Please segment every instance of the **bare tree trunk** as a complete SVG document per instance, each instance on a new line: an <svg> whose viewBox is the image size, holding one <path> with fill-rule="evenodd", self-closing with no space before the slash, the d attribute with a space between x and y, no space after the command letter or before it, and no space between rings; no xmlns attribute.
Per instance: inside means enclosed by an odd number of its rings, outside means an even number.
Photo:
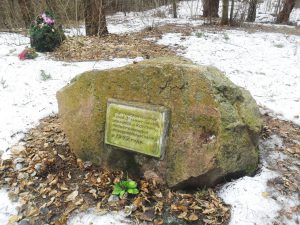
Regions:
<svg viewBox="0 0 300 225"><path fill-rule="evenodd" d="M177 18L177 7L176 0L172 0L172 6L173 14L173 18Z"/></svg>
<svg viewBox="0 0 300 225"><path fill-rule="evenodd" d="M219 0L202 0L203 6L203 17L218 17L219 4Z"/></svg>
<svg viewBox="0 0 300 225"><path fill-rule="evenodd" d="M281 0L278 0L276 5L275 12L276 16L279 12L280 7L281 3Z"/></svg>
<svg viewBox="0 0 300 225"><path fill-rule="evenodd" d="M20 7L24 23L27 29L29 27L31 23L34 18L34 11L33 6L31 0L18 0L18 3Z"/></svg>
<svg viewBox="0 0 300 225"><path fill-rule="evenodd" d="M108 34L105 13L105 5L104 0L85 0L85 19L86 35L91 36L95 35L97 36L101 36L107 34Z"/></svg>
<svg viewBox="0 0 300 225"><path fill-rule="evenodd" d="M231 4L230 15L230 25L233 25L233 20L234 6L234 0L231 0Z"/></svg>
<svg viewBox="0 0 300 225"><path fill-rule="evenodd" d="M228 25L228 14L229 4L229 0L223 0L222 15L221 24L224 25Z"/></svg>
<svg viewBox="0 0 300 225"><path fill-rule="evenodd" d="M249 22L254 22L256 18L256 12L257 4L257 0L250 0L249 5L247 17L246 21Z"/></svg>
<svg viewBox="0 0 300 225"><path fill-rule="evenodd" d="M1 11L0 16L0 26L2 27L6 27L6 23L5 18L6 20L5 11L5 4L4 0L0 0L0 13Z"/></svg>
<svg viewBox="0 0 300 225"><path fill-rule="evenodd" d="M220 0L214 0L214 7L215 11L213 12L215 12L214 16L217 17L219 17L219 6Z"/></svg>
<svg viewBox="0 0 300 225"><path fill-rule="evenodd" d="M15 27L16 25L20 25L16 23L15 16L16 18L15 13L15 11L16 5L14 0L7 1L8 3L8 17L9 15L8 19L10 28Z"/></svg>
<svg viewBox="0 0 300 225"><path fill-rule="evenodd" d="M203 17L209 17L210 11L210 3L209 5L210 0L202 0L203 8Z"/></svg>
<svg viewBox="0 0 300 225"><path fill-rule="evenodd" d="M276 22L279 23L286 23L286 25L289 21L289 18L290 14L294 7L296 2L296 0L285 0L283 7L283 8L279 14L278 14Z"/></svg>

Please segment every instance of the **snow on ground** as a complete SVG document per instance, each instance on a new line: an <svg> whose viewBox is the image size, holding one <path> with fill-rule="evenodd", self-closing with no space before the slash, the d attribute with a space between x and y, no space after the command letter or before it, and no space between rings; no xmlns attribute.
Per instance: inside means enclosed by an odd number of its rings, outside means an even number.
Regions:
<svg viewBox="0 0 300 225"><path fill-rule="evenodd" d="M272 223L270 222L277 216L278 212L281 208L280 206L274 199L262 196L264 193L268 193L266 188L266 184L268 180L278 176L275 172L267 169L263 168L261 172L254 177L244 177L236 181L225 184L219 193L219 196L228 204L232 204L231 225L261 224L267 225Z"/></svg>
<svg viewBox="0 0 300 225"><path fill-rule="evenodd" d="M260 105L266 107L279 117L300 124L300 54L299 49L300 37L274 33L247 33L240 30L221 32L211 32L199 31L189 37L183 37L179 34L165 34L158 43L172 46L177 48L178 53L200 64L211 65L218 67L235 83L248 89ZM23 136L24 131L37 124L39 119L58 110L55 95L56 91L69 82L72 77L84 71L94 69L105 69L122 66L133 62L133 60L125 59L116 59L109 61L70 63L50 60L46 54L40 54L36 60L20 61L17 56L29 42L28 38L20 35L0 33L0 99L2 103L0 110L0 150L6 151ZM277 211L282 205L262 196L266 189L266 181L278 174L267 168L268 163L264 162L264 166L261 172L254 177L245 177L226 184L220 192L220 196L228 203L233 205L231 224L268 224L276 215ZM145 13L128 13L125 17L122 12L108 17L108 28L111 33L123 33L137 31L149 26L154 26L169 23L200 25L203 21L190 19L201 15L201 0L180 2L178 11L179 19L175 20L167 13L168 7L164 6L154 10L150 10ZM108 214L104 216L90 212L86 214L77 214L69 220L70 225L95 223L93 224L127 224L122 215ZM15 214L17 204L10 202L6 191L2 189L0 195L3 203L0 207L0 224L6 224L10 215ZM72 29L68 30L72 36L84 33L83 28L76 30ZM299 20L299 10L292 13L292 20ZM290 204L290 200L282 199L286 204ZM268 15L267 7L262 8ZM45 74L52 76L49 80ZM4 154L5 158L10 155Z"/></svg>
<svg viewBox="0 0 300 225"><path fill-rule="evenodd" d="M276 114L279 118L293 121L300 126L300 37L275 33L248 33L243 31L233 30L229 30L225 32L212 32L198 31L194 35L183 38L181 34L166 34L157 43L177 47L178 45L184 48L177 51L181 54L199 64L214 66L225 72L227 76L235 83L249 90L260 106L266 107Z"/></svg>
<svg viewBox="0 0 300 225"><path fill-rule="evenodd" d="M249 90L258 103L260 105L267 108L277 116L282 119L289 120L300 125L300 51L300 37L287 35L276 33L248 33L243 31L233 30L229 30L225 32L212 32L198 31L192 36L184 37L180 34L166 34L157 42L161 44L173 46L179 54L188 58L201 65L211 65L216 67L225 72L226 76L235 83ZM232 216L230 225L263 224L272 224L272 220L278 216L278 210L287 207L292 207L299 204L295 195L291 198L282 196L276 200L263 196L263 193L267 193L267 180L279 175L275 171L268 169L269 163L264 160L271 157L275 160L278 156L262 156L263 167L260 173L253 177L244 177L233 182L225 184L219 193L225 202L232 205ZM286 224L294 224L294 221L280 221Z"/></svg>
<svg viewBox="0 0 300 225"><path fill-rule="evenodd" d="M85 62L71 63L50 60L46 55L42 54L35 60L30 60L20 61L17 56L25 47L29 45L29 39L19 35L4 34L0 34L0 45L1 49L0 62L0 101L4 103L0 109L0 128L0 149L7 150L16 140L15 136L23 133L25 129L32 127L37 124L38 120L54 112L57 112L57 106L55 94L57 90L61 88L65 85L76 75L85 71L95 69L106 69L123 66L135 61L131 59L115 59L111 61ZM9 41L13 39L19 39L20 43L25 43L18 45L14 45Z"/></svg>
<svg viewBox="0 0 300 225"><path fill-rule="evenodd" d="M87 70L100 69L107 69L119 67L132 63L134 61L142 60L142 58L132 59L115 59L111 61L82 62L74 63L70 63L58 61L53 61L43 54L39 54L38 58L34 60L30 60L20 61L17 56L25 47L29 45L29 39L23 36L15 34L0 33L0 101L2 104L0 110L0 150L4 151L3 158L9 157L10 147L18 141L23 135L26 130L36 125L40 119L52 113L56 113L58 109L55 95L57 91L68 83L74 76ZM4 190L0 190L0 198L4 204L0 208L0 224L6 224L8 217L14 212L14 205L9 202L7 194ZM46 74L42 76L42 70ZM52 76L47 79L47 75Z"/></svg>
<svg viewBox="0 0 300 225"><path fill-rule="evenodd" d="M179 1L177 10L178 18L176 19L172 18L172 9L170 5L160 7L142 12L127 12L125 16L124 12L120 12L107 16L108 30L110 33L117 34L136 32L140 31L148 27L154 27L172 23L181 24L182 26L187 25L197 26L203 24L205 20L200 19L202 14L202 0L192 0L188 1ZM263 23L272 23L276 20L274 14L277 1L271 0L264 0L263 2L258 4L256 22ZM70 28L65 29L66 34L69 36L85 35L85 29L83 25L78 26L80 27L70 29ZM299 25L300 25L300 8L294 8L290 16L290 21ZM235 6L236 9L246 13L248 4L240 3ZM219 10L219 15L222 15L222 2L221 0ZM237 14L242 14L241 12Z"/></svg>
<svg viewBox="0 0 300 225"><path fill-rule="evenodd" d="M178 24L195 26L204 24L203 20L195 19L195 17L199 17L202 12L202 6L201 1L197 0L192 1L185 1L179 2L178 9L178 18L176 19L172 18L171 6L162 6L158 8L153 9L141 12L127 12L126 15L124 13L120 12L107 16L107 24L109 33L118 34L137 32L142 30L148 27L152 27L152 28L166 24L170 24L174 23ZM85 29L82 24L79 28L65 29L67 35L72 36L81 35L85 35Z"/></svg>
<svg viewBox="0 0 300 225"><path fill-rule="evenodd" d="M278 12L278 1L270 0L264 0L262 3L258 4L257 14L256 19L257 22L272 23L276 21L276 15ZM297 26L300 26L300 8L294 8L291 13L290 16L290 22L297 24Z"/></svg>
<svg viewBox="0 0 300 225"><path fill-rule="evenodd" d="M275 33L248 33L243 31L233 30L229 30L225 32L211 32L199 31L194 34L194 36L184 37L180 34L165 34L158 43L172 46L176 49L178 53L188 58L201 65L211 65L216 67L225 72L226 76L235 83L249 90L258 103L260 105L266 108L279 118L292 121L300 126L300 49L300 37ZM225 202L232 205L232 214L230 225L272 224L273 220L277 217L280 209L288 208L296 206L299 202L297 196L280 196L275 200L264 195L267 191L267 181L279 175L276 171L269 169L270 163L265 159L270 158L275 162L279 156L274 155L268 156L262 155L261 159L264 164L260 173L253 177L244 177L235 181L230 182L223 186L219 194L223 198ZM279 221L283 224L294 224L295 219L286 221ZM271 141L276 144L276 139ZM265 152L264 147L260 151Z"/></svg>
<svg viewBox="0 0 300 225"><path fill-rule="evenodd" d="M124 224L124 225L133 223L130 220L126 219L124 213L120 212L99 213L92 211L92 210L86 213L79 213L70 218L68 222L68 225L86 225L90 224L101 225L120 225Z"/></svg>
<svg viewBox="0 0 300 225"><path fill-rule="evenodd" d="M12 203L9 198L6 190L2 189L0 189L0 197L1 201L0 208L0 224L3 225L7 224L8 220L8 218L12 215L16 215L17 213L16 207L19 205L16 203Z"/></svg>
<svg viewBox="0 0 300 225"><path fill-rule="evenodd" d="M279 210L288 209L292 207L297 207L299 204L297 196L285 196L282 194L274 193L267 185L267 181L281 175L276 170L276 162L286 159L286 155L273 151L277 147L283 147L282 141L278 136L272 135L269 139L261 143L260 147L262 164L263 166L260 172L256 176L252 177L246 176L235 181L225 184L219 192L219 196L227 203L232 205L232 212L230 225L247 225L262 224L266 225L281 224L288 224L292 225L299 218L295 218L288 220L284 217L278 217ZM271 192L273 196L269 196Z"/></svg>

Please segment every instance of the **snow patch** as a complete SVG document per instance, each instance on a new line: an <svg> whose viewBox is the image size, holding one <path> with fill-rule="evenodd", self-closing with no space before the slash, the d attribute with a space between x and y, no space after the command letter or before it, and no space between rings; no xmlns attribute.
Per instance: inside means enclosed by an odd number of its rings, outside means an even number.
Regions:
<svg viewBox="0 0 300 225"><path fill-rule="evenodd" d="M215 66L224 71L233 82L248 89L260 105L265 106L275 113L280 118L290 120L300 125L300 62L299 49L300 37L281 34L267 33L255 33L251 34L241 31L228 31L214 33L206 32L200 37L193 36L182 39L180 34L166 34L158 43L167 44L175 48L177 44L183 48L176 50L181 54L191 59L196 63ZM4 157L9 157L9 148L20 139L28 129L36 125L41 118L58 110L55 95L56 91L68 83L74 76L87 70L98 69L108 69L126 65L135 61L128 59L115 59L109 62L105 61L70 63L50 60L46 54L40 54L36 60L20 61L17 56L29 43L29 38L16 34L0 33L0 99L2 103L0 110L0 150L5 150ZM266 183L268 179L278 176L276 172L265 167L270 165L263 161L265 166L256 177L245 177L225 185L220 192L220 196L228 203L233 205L233 212L231 224L269 224L283 204L290 206L298 202L278 196L278 201L265 197L261 194L268 191ZM139 31L147 27L152 27L169 23L199 25L203 24L203 20L191 20L202 15L201 0L180 1L178 11L179 19L173 19L168 11L171 6L163 6L157 9L139 13L129 13L125 16L122 12L108 17L108 30L112 33L125 33ZM69 225L84 224L128 224L123 214L111 213L102 216L91 211L87 213L79 213L69 220ZM0 224L6 224L10 216L16 214L17 204L10 201L7 192L2 188L0 195L2 202L0 209ZM270 0L266 0L264 4L259 7L257 21L272 22L275 18L271 15L272 9L267 5ZM67 29L70 36L86 34L82 25L79 29ZM299 23L300 10L295 8L291 15L291 20ZM41 70L52 77L46 80L41 79ZM282 154L272 155L272 160L278 158L282 159ZM160 14L165 11L165 15Z"/></svg>
<svg viewBox="0 0 300 225"><path fill-rule="evenodd" d="M280 211L280 205L273 199L263 196L264 193L267 193L267 186L266 184L268 180L274 178L279 175L276 172L263 168L261 172L254 177L244 177L233 182L228 183L224 185L218 194L227 204L231 204L231 218L230 225L266 224L264 225L271 224L272 219L276 217L279 209Z"/></svg>
<svg viewBox="0 0 300 225"><path fill-rule="evenodd" d="M0 99L3 107L0 108L0 149L7 151L9 147L16 143L26 130L37 124L40 119L52 113L57 113L58 109L56 99L56 92L65 85L75 76L85 71L97 69L102 70L124 66L137 61L143 60L142 58L130 59L125 58L121 59L115 59L111 61L105 61L83 62L71 63L51 60L44 54L39 54L39 57L34 60L30 60L20 61L17 56L28 44L29 39L19 36L19 40L22 40L22 45L12 45L9 41L10 34L0 34L0 47L5 51L10 53L5 56L0 58ZM44 79L42 73L46 74L48 78ZM28 41L23 43L24 39Z"/></svg>
<svg viewBox="0 0 300 225"><path fill-rule="evenodd" d="M0 60L0 101L2 104L0 110L0 150L4 152L3 159L10 158L10 148L22 138L27 130L37 125L40 119L58 111L56 96L56 92L67 84L75 76L83 72L96 69L102 70L124 66L144 59L140 57L133 59L122 58L109 61L97 61L72 63L50 60L46 54L39 54L39 57L34 60L19 61L18 54L27 46L29 46L29 39L21 35L8 33L0 33L0 47L1 51ZM0 198L3 203L0 208L0 224L5 224L9 216L15 213L13 209L17 206L8 199L6 190L2 189L0 192ZM49 77L47 79L43 78L42 71Z"/></svg>
<svg viewBox="0 0 300 225"><path fill-rule="evenodd" d="M172 33L163 35L162 39L158 41L158 44L168 45L176 48L178 53L201 65L209 65L214 66L225 72L225 75L236 84L250 91L258 104L269 109L270 111L275 113L278 118L292 121L299 125L300 121L300 55L299 45L300 41L300 36L288 35L277 33L248 33L244 31L234 30L230 30L222 32L206 32L201 30L202 35L197 35L197 31L193 36L189 36L182 38L182 34Z"/></svg>
<svg viewBox="0 0 300 225"><path fill-rule="evenodd" d="M102 225L100 224L107 225L125 225L132 224L131 220L126 219L124 213L122 212L111 212L103 214L104 213L98 213L93 210L89 210L89 212L79 213L78 213L71 217L68 221L68 225L76 225L89 224Z"/></svg>
<svg viewBox="0 0 300 225"><path fill-rule="evenodd" d="M226 203L232 205L230 225L239 225L262 224L268 225L279 224L293 225L297 218L296 212L293 216L296 218L288 220L282 216L277 222L278 213L283 209L288 209L299 205L298 195L294 195L288 196L273 190L267 184L268 181L274 178L281 176L281 174L276 171L276 163L288 157L280 152L274 151L274 149L283 147L282 139L276 135L272 135L269 139L262 141L260 147L262 168L260 172L253 177L246 176L224 185L221 189L218 194Z"/></svg>
<svg viewBox="0 0 300 225"><path fill-rule="evenodd" d="M9 198L8 195L7 191L3 189L0 189L0 197L1 201L0 208L0 224L7 224L8 221L10 216L18 214L17 213L16 207L19 205L16 203L12 203Z"/></svg>

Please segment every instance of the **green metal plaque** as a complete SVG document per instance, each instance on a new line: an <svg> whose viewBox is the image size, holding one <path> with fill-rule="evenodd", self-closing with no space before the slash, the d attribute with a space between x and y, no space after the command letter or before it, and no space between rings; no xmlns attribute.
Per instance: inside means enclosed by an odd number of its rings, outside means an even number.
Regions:
<svg viewBox="0 0 300 225"><path fill-rule="evenodd" d="M109 99L107 105L105 136L105 143L119 148L136 152L159 158L163 157L166 144L166 134L168 126L169 115L169 111L166 107L133 102L127 102L113 99Z"/></svg>

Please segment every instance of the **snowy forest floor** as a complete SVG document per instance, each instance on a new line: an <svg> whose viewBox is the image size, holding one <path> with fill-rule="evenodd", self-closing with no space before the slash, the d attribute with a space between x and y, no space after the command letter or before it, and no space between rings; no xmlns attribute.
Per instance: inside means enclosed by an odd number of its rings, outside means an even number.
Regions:
<svg viewBox="0 0 300 225"><path fill-rule="evenodd" d="M140 192L139 196L128 198L117 202L109 201L113 182L124 178L125 174L120 171L110 172L79 160L70 150L67 139L60 127L60 122L57 116L50 116L40 121L40 125L30 130L20 142L11 148L12 154L11 158L2 162L1 169L1 185L6 187L10 190L9 197L12 201L19 201L19 214L9 217L9 225L17 221L29 221L33 224L53 223L58 224L66 224L73 211L85 215L89 208L91 212L101 218L108 212L122 211L126 207L126 211L118 214L119 218L115 219L115 223L131 224L134 222L148 224L196 224L227 224L230 217L230 206L223 203L213 190L188 192L175 192L170 190L152 179L134 178L139 181ZM264 115L265 124L260 145L261 158L266 159L261 162L259 173L269 173L265 170L276 171L277 176L265 177L266 189L262 191L260 186L253 187L259 190L257 194L266 199L270 199L274 202L269 207L276 206L277 214L275 218L269 218L273 224L282 224L288 221L296 224L299 223L299 212L300 206L298 199L300 180L299 170L300 166L300 128L291 123L283 121ZM77 219L73 217L68 223L75 224ZM244 192L258 191L249 189ZM134 205L134 210L127 207ZM214 190L220 190L221 185ZM295 199L292 202L285 199ZM94 224L105 224L105 220L101 223Z"/></svg>
<svg viewBox="0 0 300 225"><path fill-rule="evenodd" d="M189 205L188 209L181 207L173 208L173 216L192 220L198 218L208 224L217 224L211 221L217 218L221 225L228 221L230 225L257 224L300 224L300 201L299 197L300 179L299 175L300 165L299 153L300 145L300 31L297 27L266 24L249 24L236 28L204 25L205 21L186 19L184 12L189 11L182 1L179 11L180 19L143 17L143 21L133 14L126 17L119 13L108 18L110 35L104 38L91 38L75 35L84 33L83 29L67 29L68 34L75 37L69 38L54 54L41 54L34 60L21 61L16 57L29 43L29 39L22 34L8 33L0 33L0 100L2 104L0 111L0 151L3 159L0 172L1 184L0 197L4 203L0 205L0 224L22 220L25 225L29 218L35 218L40 222L52 221L64 210L67 216L74 212L68 221L63 215L61 223L74 225L85 224L131 224L135 222L125 217L124 212L114 213L96 209L105 208L101 206L80 213L75 210L84 204L86 210L98 200L93 198L94 190L85 194L80 182L72 182L73 174L60 174L64 161L72 162L74 171L82 171L81 176L92 168L71 156L69 158L63 150L68 148L56 116L57 108L55 93L75 76L87 70L115 68L157 56L179 55L187 58L198 64L215 66L219 69L236 84L249 90L259 105L265 120L265 126L260 145L261 159L260 167L255 176L242 178L226 183L213 191L205 192L200 209L193 205ZM165 196L164 188L153 186L151 197L158 203L161 195ZM197 200L195 194L183 195L177 198L186 204ZM150 219L154 212L149 205L149 213L136 215ZM102 175L110 178L121 177L120 173L108 174L103 171ZM96 180L90 176L86 185L98 184ZM107 187L96 194L107 196L109 191ZM229 219L226 204L231 204ZM156 222L160 225L162 217L158 216ZM131 202L123 202L123 206ZM57 203L62 204L55 209ZM52 147L58 147L56 152ZM52 176L46 176L49 171ZM156 209L161 209L159 203ZM193 224L203 224L198 221ZM141 213L140 209L134 213Z"/></svg>
<svg viewBox="0 0 300 225"><path fill-rule="evenodd" d="M84 212L93 207L95 213L99 215L114 211L122 211L126 208L127 219L123 218L123 223L130 224L134 222L148 224L164 224L178 220L178 224L186 224L184 220L194 225L205 222L211 224L227 224L230 216L229 207L223 203L213 190L188 192L178 191L172 191L163 185L154 177L129 177L138 182L140 193L135 196L129 196L121 200L111 197L112 187L115 182L126 179L126 173L121 171L108 171L92 165L77 158L71 151L65 135L61 129L59 120L57 116L51 116L41 120L39 126L30 130L17 146L12 147L12 158L3 162L1 168L1 184L10 189L9 196L12 200L19 200L20 204L19 213L10 217L10 224L23 219L28 220L33 224L66 224L73 211Z"/></svg>

